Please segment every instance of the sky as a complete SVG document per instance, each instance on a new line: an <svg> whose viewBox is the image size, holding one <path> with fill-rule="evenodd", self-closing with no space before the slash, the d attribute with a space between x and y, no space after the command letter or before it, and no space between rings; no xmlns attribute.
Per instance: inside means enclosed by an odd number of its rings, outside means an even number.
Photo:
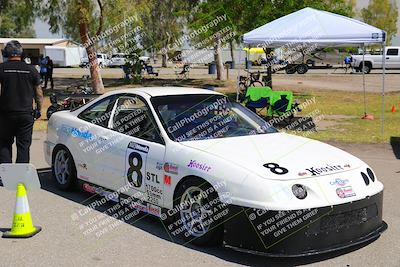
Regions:
<svg viewBox="0 0 400 267"><path fill-rule="evenodd" d="M50 28L48 24L44 22L37 18L36 19L34 24L34 28L36 33L36 37L41 38L62 38L61 34L52 34L49 29Z"/></svg>
<svg viewBox="0 0 400 267"><path fill-rule="evenodd" d="M62 38L62 34L52 34L49 30L49 25L46 23L38 19L35 20L34 28L36 32L36 36L39 38ZM397 26L398 30L398 34L394 37L393 41L393 45L400 45L400 18L399 16ZM369 0L357 0L357 4L356 6L357 10L359 10L363 8L368 6L368 4ZM392 1L397 1L397 7L400 8L400 0L394 0Z"/></svg>

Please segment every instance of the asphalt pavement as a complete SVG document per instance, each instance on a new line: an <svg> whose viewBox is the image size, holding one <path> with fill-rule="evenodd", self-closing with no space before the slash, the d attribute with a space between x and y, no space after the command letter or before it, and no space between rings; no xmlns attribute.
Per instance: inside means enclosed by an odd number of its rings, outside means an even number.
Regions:
<svg viewBox="0 0 400 267"><path fill-rule="evenodd" d="M384 219L389 225L388 230L378 239L368 244L344 251L319 256L285 259L251 255L220 247L202 248L175 243L170 240L163 226L158 219L140 214L126 220L115 219L106 214L114 207L112 203L95 206L101 199L84 192L63 192L55 188L52 176L44 159L42 146L45 136L45 132L35 132L32 150L32 161L39 170L42 187L39 191L29 192L29 200L34 224L42 226L42 232L30 239L0 239L0 266L166 266L228 266L237 265L260 266L296 266L300 265L325 266L400 266L400 211L399 207L400 193L400 160L396 158L390 145L371 145L338 143L334 144L360 158L372 166L379 178L385 184L384 199ZM0 186L0 231L11 226L15 200L15 192L9 192Z"/></svg>

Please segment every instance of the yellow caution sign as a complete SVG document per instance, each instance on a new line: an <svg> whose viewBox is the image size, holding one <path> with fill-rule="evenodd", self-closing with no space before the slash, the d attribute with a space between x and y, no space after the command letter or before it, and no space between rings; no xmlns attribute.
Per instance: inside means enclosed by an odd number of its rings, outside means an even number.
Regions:
<svg viewBox="0 0 400 267"><path fill-rule="evenodd" d="M26 190L24 184L18 183L17 187L16 196L16 205L14 215L13 222L11 230L4 233L2 238L28 238L33 236L41 231L41 227L33 226L30 212L29 207Z"/></svg>

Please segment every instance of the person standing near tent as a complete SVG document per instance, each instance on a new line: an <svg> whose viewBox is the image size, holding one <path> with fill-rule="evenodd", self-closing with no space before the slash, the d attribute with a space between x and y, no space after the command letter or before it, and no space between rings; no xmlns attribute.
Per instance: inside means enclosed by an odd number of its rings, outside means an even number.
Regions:
<svg viewBox="0 0 400 267"><path fill-rule="evenodd" d="M45 81L45 77L47 72L47 66L46 68L47 62L43 55L40 55L39 65L40 67L40 77L42 82Z"/></svg>
<svg viewBox="0 0 400 267"><path fill-rule="evenodd" d="M346 74L349 68L350 70L351 68L351 72L349 73L353 73L354 72L354 68L352 62L353 64L352 52L349 52L348 56L346 56L344 61L346 68Z"/></svg>
<svg viewBox="0 0 400 267"><path fill-rule="evenodd" d="M49 79L50 80L51 90L55 89L54 88L53 75L53 62L49 56L46 56L45 58L47 63L46 64L46 69L45 80L44 89L47 89L47 85Z"/></svg>
<svg viewBox="0 0 400 267"><path fill-rule="evenodd" d="M12 145L16 138L17 152L16 163L29 163L30 159L30 150L34 120L41 117L41 110L43 98L43 94L40 85L40 75L34 66L26 64L22 59L22 54L23 50L21 44L14 40L7 43L2 53L8 60L0 65L0 82L1 86L0 97L0 163L12 163ZM35 100L36 107L33 111L33 100Z"/></svg>

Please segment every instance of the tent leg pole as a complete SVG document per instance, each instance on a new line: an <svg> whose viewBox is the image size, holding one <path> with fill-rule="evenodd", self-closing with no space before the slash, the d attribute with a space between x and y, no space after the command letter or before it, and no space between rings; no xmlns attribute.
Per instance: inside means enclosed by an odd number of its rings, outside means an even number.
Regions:
<svg viewBox="0 0 400 267"><path fill-rule="evenodd" d="M366 94L365 77L364 67L365 63L365 44L363 44L363 59L362 68L363 80L363 84L364 100L364 119L367 115L366 102Z"/></svg>
<svg viewBox="0 0 400 267"><path fill-rule="evenodd" d="M240 86L239 87L240 80L240 76L241 66L240 68L241 61L242 51L242 47L243 46L239 45L239 59L238 66L237 83L237 89L236 102L239 102Z"/></svg>
<svg viewBox="0 0 400 267"><path fill-rule="evenodd" d="M383 43L382 48L383 52L382 53L382 62L383 64L382 69L383 73L382 78L382 98L381 117L381 133L383 139L384 131L384 121L385 103L385 85L386 61L386 54L385 56L386 51L386 47L385 43Z"/></svg>

